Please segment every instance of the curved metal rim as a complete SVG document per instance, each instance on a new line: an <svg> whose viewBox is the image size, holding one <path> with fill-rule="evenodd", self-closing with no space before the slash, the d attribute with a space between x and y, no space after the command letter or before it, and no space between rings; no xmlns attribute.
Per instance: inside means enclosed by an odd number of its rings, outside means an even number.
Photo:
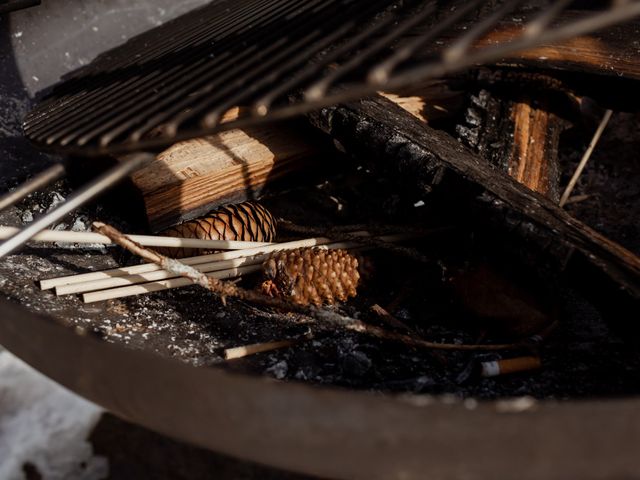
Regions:
<svg viewBox="0 0 640 480"><path fill-rule="evenodd" d="M385 396L275 381L208 368L198 368L165 358L80 335L50 318L6 302L0 302L0 341L9 350L57 382L126 419L172 437L219 452L286 469L332 478L416 479L421 478L580 478L589 479L636 475L640 469L636 448L640 438L640 402L636 399L619 399L603 401L539 402L524 411L516 412L518 403L485 402L475 405L424 396Z"/></svg>

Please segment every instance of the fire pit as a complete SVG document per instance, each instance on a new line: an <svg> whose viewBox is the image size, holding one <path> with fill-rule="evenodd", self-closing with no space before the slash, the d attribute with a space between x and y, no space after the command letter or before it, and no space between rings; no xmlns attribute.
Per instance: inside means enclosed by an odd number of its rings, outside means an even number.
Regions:
<svg viewBox="0 0 640 480"><path fill-rule="evenodd" d="M52 378L124 418L173 437L236 456L307 473L338 478L509 477L516 471L524 478L599 478L636 473L637 372L640 364L633 321L637 305L637 201L633 200L638 172L631 159L640 137L626 126L637 121L637 113L621 113L615 97L583 93L594 85L615 85L615 79L595 74L581 86L567 72L552 78L501 66L474 68L463 75L446 78L447 114L424 122L384 97L320 108L309 114L310 124L327 133L338 149L323 147L325 165L304 178L260 185L260 202L282 221L284 239L337 234L344 225L429 230L428 236L399 247L386 246L363 254L362 283L355 298L326 311L392 333L388 338L310 321L310 317L230 298L225 303L197 286L94 303L41 291L35 280L135 264L135 258L113 247L34 244L0 262L4 297L0 336L3 345ZM149 193L134 213L127 188L61 218L62 229L87 230L94 220L109 221L125 232L140 231L145 218L160 225L175 214L165 211L153 218ZM26 224L70 195L78 179L72 177L49 185L0 215L2 225ZM591 161L564 211L555 206L607 107L615 110ZM21 174L5 174L5 186L14 186L13 178L30 176L41 157L16 134L6 148L16 166L25 156L28 166ZM225 348L294 339L295 345L226 361ZM261 281L257 276L244 278L239 285L250 289ZM165 141L171 132L164 129L146 145ZM14 98L28 104L23 94L13 91ZM423 345L401 341L408 337L422 341ZM592 104L590 94L605 107ZM199 214L201 205L185 216ZM579 220L607 235L597 234Z"/></svg>

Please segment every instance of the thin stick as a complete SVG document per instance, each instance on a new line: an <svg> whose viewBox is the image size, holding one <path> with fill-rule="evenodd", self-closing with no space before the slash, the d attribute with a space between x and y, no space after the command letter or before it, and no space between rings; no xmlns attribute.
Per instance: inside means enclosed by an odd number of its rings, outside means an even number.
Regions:
<svg viewBox="0 0 640 480"><path fill-rule="evenodd" d="M582 195L577 195L569 197L565 203L565 205L577 203L587 200L593 196L590 194L580 194Z"/></svg>
<svg viewBox="0 0 640 480"><path fill-rule="evenodd" d="M586 165L612 115L612 110L608 109L605 113L590 143L573 175L560 199L559 206L563 207L566 203Z"/></svg>
<svg viewBox="0 0 640 480"><path fill-rule="evenodd" d="M398 328L406 332L415 333L413 329L409 326L392 315L388 311L378 304L373 304L369 309L375 314L383 321L394 328Z"/></svg>
<svg viewBox="0 0 640 480"><path fill-rule="evenodd" d="M298 338L254 344L224 349L223 355L226 360L231 360L246 357L255 354L278 349L291 347L314 338L310 332Z"/></svg>
<svg viewBox="0 0 640 480"><path fill-rule="evenodd" d="M397 341L410 347L449 350L499 350L517 348L519 344L468 345L444 344L429 342L406 335L387 331L381 328L369 325L359 320L341 315L329 310L298 304L285 300L269 297L257 292L246 290L232 283L213 278L177 260L163 256L132 241L113 227L96 222L93 227L110 238L119 245L133 253L147 260L157 263L164 269L172 271L187 278L193 282L219 296L224 303L227 297L233 297L264 306L301 314L309 316L327 324L356 332L365 333L383 339Z"/></svg>
<svg viewBox="0 0 640 480"><path fill-rule="evenodd" d="M407 257L419 262L433 265L434 259L424 255L416 249L397 245L384 240L379 237L373 237L355 236L352 234L341 232L340 237L348 240L352 240L367 245L383 248L387 250ZM336 236L336 232L330 228L320 228L298 225L292 222L282 219L278 219L278 226L290 231L306 234L329 236L327 237ZM446 226L421 231L423 236L430 234L443 232L451 230L454 227Z"/></svg>
<svg viewBox="0 0 640 480"><path fill-rule="evenodd" d="M121 298L161 291L188 286L194 283L191 278L177 277L173 278L154 282L145 283L83 293L82 296L83 303L93 303L110 299ZM221 270L205 274L207 277L217 279L227 279L234 278L261 270L261 265L246 266Z"/></svg>
<svg viewBox="0 0 640 480"><path fill-rule="evenodd" d="M179 274L164 270L157 271L128 277L117 277L110 279L59 286L55 287L56 295L90 292L94 290L94 294L86 294L82 296L86 303L172 289L190 285L184 279L176 278ZM262 263L268 258L269 253L248 258L244 258L215 262L193 266L196 270L215 278L231 278L260 270ZM343 249L352 249L356 247L360 250L368 247L361 247L352 242L339 242L318 247L320 248Z"/></svg>
<svg viewBox="0 0 640 480"><path fill-rule="evenodd" d="M225 250L229 250L244 249L268 245L272 243L258 242L234 241L226 240L187 238L164 236L138 235L126 235L143 246L175 248L195 248ZM75 243L98 244L113 244L109 238L98 233L55 230L44 230L34 236L31 240L42 242L56 242ZM19 229L15 227L5 226L0 226L0 239L4 239L9 238L17 233Z"/></svg>
<svg viewBox="0 0 640 480"><path fill-rule="evenodd" d="M302 240L273 244L261 247L189 257L181 259L181 262L187 265L197 265L219 261L245 257L285 249L301 248L324 245L333 242L331 238L317 237ZM44 290L63 285L67 285L134 275L138 275L162 270L157 264L153 263L139 265L73 275L40 280L40 288ZM391 241L412 238L412 234L406 234L401 237L396 235L385 237ZM368 232L353 232L352 235L368 235Z"/></svg>

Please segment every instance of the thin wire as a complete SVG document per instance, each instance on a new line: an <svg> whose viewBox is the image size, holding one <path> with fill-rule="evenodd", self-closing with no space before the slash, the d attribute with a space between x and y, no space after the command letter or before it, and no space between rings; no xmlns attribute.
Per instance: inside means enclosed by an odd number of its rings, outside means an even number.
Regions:
<svg viewBox="0 0 640 480"><path fill-rule="evenodd" d="M43 187L53 182L62 176L65 171L65 165L58 163L38 174L34 177L20 185L14 190L5 194L4 196L0 197L0 211L1 211L18 202L30 194Z"/></svg>

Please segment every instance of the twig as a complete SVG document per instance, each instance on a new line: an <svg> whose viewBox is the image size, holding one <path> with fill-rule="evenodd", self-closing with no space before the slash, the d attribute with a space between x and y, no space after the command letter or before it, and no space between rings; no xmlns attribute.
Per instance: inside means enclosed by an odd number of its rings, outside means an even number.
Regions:
<svg viewBox="0 0 640 480"><path fill-rule="evenodd" d="M588 194L582 194L580 195L576 195L569 197L565 203L565 205L583 202L583 201L587 200L593 196L594 195Z"/></svg>
<svg viewBox="0 0 640 480"><path fill-rule="evenodd" d="M278 226L293 232L314 235L321 235L329 237L337 237L361 243L365 245L373 246L386 249L387 250L410 258L414 260L432 265L434 263L434 259L424 255L417 250L413 248L396 245L382 240L375 237L367 237L357 236L330 228L326 229L299 225L284 219L278 219ZM438 233L451 230L453 227L448 226L439 228L416 230L424 235L431 233ZM401 227L406 230L406 227ZM408 229L410 231L415 229Z"/></svg>
<svg viewBox="0 0 640 480"><path fill-rule="evenodd" d="M612 110L608 109L605 113L588 147L578 165L564 192L561 197L559 204L560 208L565 205L586 165L612 115Z"/></svg>
<svg viewBox="0 0 640 480"><path fill-rule="evenodd" d="M293 346L313 338L312 333L308 333L297 338L278 341L267 342L229 348L225 349L223 354L226 360L238 359L255 354Z"/></svg>
<svg viewBox="0 0 640 480"><path fill-rule="evenodd" d="M94 222L94 228L111 239L117 244L135 254L147 260L158 264L165 269L187 278L196 284L218 295L225 304L227 297L234 297L242 300L269 307L310 316L322 322L343 328L350 331L368 334L377 338L401 342L410 347L446 350L500 350L518 348L520 344L465 345L436 343L414 338L410 336L387 331L381 328L369 325L359 320L341 315L330 310L293 303L285 300L269 297L257 292L246 290L231 283L210 277L190 266L184 264L177 260L166 257L143 247L133 241L114 228L99 222Z"/></svg>
<svg viewBox="0 0 640 480"><path fill-rule="evenodd" d="M378 304L373 304L369 309L375 314L383 321L394 328L398 328L406 332L413 333L415 334L415 331L409 326L391 314L385 309Z"/></svg>

